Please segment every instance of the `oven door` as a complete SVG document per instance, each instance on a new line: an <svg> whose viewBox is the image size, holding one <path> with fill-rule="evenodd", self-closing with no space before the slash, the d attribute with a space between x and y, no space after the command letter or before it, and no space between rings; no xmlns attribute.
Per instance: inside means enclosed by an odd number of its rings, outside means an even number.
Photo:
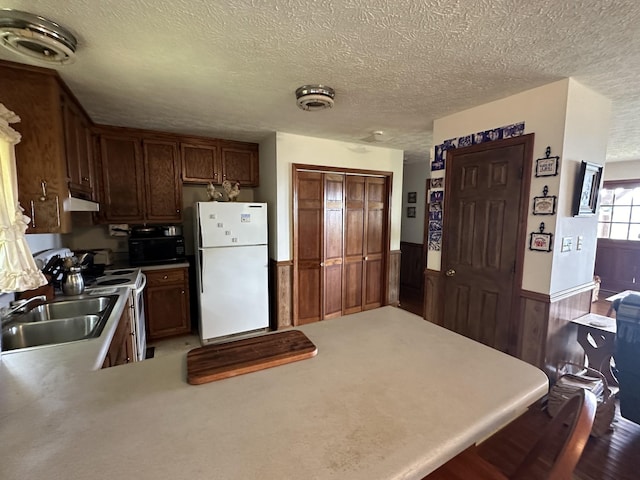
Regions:
<svg viewBox="0 0 640 480"><path fill-rule="evenodd" d="M134 323L136 330L137 356L137 360L142 362L146 357L146 330L145 321L144 298L143 292L147 282L146 274L141 273L141 284L132 292L133 302Z"/></svg>

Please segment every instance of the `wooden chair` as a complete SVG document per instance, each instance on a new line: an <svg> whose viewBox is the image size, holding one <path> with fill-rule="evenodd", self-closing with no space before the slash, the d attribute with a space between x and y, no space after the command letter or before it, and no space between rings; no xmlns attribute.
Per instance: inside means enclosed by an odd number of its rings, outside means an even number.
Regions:
<svg viewBox="0 0 640 480"><path fill-rule="evenodd" d="M423 479L424 480L540 480L570 480L589 436L596 413L597 399L592 393L581 389L578 393L567 400L562 408L546 427L542 435L526 455L513 474L507 476L478 454L474 446L466 450ZM557 445L559 436L565 436L564 441L546 464L542 459L542 454L552 445Z"/></svg>

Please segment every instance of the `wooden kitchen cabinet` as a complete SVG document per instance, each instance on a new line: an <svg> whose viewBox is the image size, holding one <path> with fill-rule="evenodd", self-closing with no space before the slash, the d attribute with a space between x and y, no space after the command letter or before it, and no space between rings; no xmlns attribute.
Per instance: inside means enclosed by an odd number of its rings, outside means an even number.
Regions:
<svg viewBox="0 0 640 480"><path fill-rule="evenodd" d="M64 126L67 170L69 179L69 189L75 196L91 200L93 195L93 184L92 137L90 120L78 105L67 93L63 92L61 98L62 115Z"/></svg>
<svg viewBox="0 0 640 480"><path fill-rule="evenodd" d="M145 290L145 317L148 339L153 340L161 338L190 332L189 292L188 271L187 267L150 270L144 272L147 277L147 286Z"/></svg>
<svg viewBox="0 0 640 480"><path fill-rule="evenodd" d="M100 221L104 223L169 223L182 221L182 185L180 181L180 159L178 153L178 146L176 142L146 138L134 134L101 128L99 131L100 155L97 163L101 173L100 198L101 208Z"/></svg>
<svg viewBox="0 0 640 480"><path fill-rule="evenodd" d="M221 141L220 145L222 181L227 180L240 182L240 187L252 187L259 186L258 145L254 144L237 142Z"/></svg>
<svg viewBox="0 0 640 480"><path fill-rule="evenodd" d="M102 368L106 368L124 364L134 361L134 344L135 340L131 325L132 320L131 315L131 303L128 301L122 314L106 355Z"/></svg>
<svg viewBox="0 0 640 480"><path fill-rule="evenodd" d="M240 183L240 187L254 187L259 186L258 144L213 139L208 141L181 143L182 171L182 178L185 183L192 183L201 184L211 182L219 186L224 180L236 181Z"/></svg>
<svg viewBox="0 0 640 480"><path fill-rule="evenodd" d="M90 134L87 129L90 125L90 120L54 70L47 69L4 61L0 61L0 102L20 117L21 121L11 126L21 133L21 140L15 147L19 200L27 215L31 218L27 233L69 233L71 229L71 213L64 210L64 201L70 193L81 194L85 199L92 196L92 164Z"/></svg>

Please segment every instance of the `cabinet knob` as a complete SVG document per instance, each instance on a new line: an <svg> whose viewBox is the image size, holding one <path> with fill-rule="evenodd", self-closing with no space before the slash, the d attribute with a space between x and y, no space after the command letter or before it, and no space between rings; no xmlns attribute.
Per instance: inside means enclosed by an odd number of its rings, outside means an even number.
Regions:
<svg viewBox="0 0 640 480"><path fill-rule="evenodd" d="M320 266L319 264L320 267L324 267L324 262L320 262Z"/></svg>
<svg viewBox="0 0 640 480"><path fill-rule="evenodd" d="M447 277L451 277L455 276L456 272L454 269L450 269L446 270L445 274Z"/></svg>
<svg viewBox="0 0 640 480"><path fill-rule="evenodd" d="M365 261L368 261L368 256L366 256L362 259Z"/></svg>
<svg viewBox="0 0 640 480"><path fill-rule="evenodd" d="M180 292L184 295L185 294L185 290L183 290Z"/></svg>
<svg viewBox="0 0 640 480"><path fill-rule="evenodd" d="M89 182L89 178L87 177L82 177L82 180L85 182Z"/></svg>
<svg viewBox="0 0 640 480"><path fill-rule="evenodd" d="M176 213L180 213L180 209L176 209Z"/></svg>
<svg viewBox="0 0 640 480"><path fill-rule="evenodd" d="M168 279L168 275L164 275L163 278L164 280Z"/></svg>

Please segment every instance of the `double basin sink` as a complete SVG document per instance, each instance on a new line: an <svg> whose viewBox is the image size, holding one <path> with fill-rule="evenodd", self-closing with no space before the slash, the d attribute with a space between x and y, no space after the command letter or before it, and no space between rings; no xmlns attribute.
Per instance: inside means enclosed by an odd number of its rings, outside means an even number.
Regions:
<svg viewBox="0 0 640 480"><path fill-rule="evenodd" d="M24 313L12 315L2 329L2 350L6 351L39 346L66 343L86 339L99 337L118 299L118 295L104 295L100 296L59 300L50 301L34 307Z"/></svg>

